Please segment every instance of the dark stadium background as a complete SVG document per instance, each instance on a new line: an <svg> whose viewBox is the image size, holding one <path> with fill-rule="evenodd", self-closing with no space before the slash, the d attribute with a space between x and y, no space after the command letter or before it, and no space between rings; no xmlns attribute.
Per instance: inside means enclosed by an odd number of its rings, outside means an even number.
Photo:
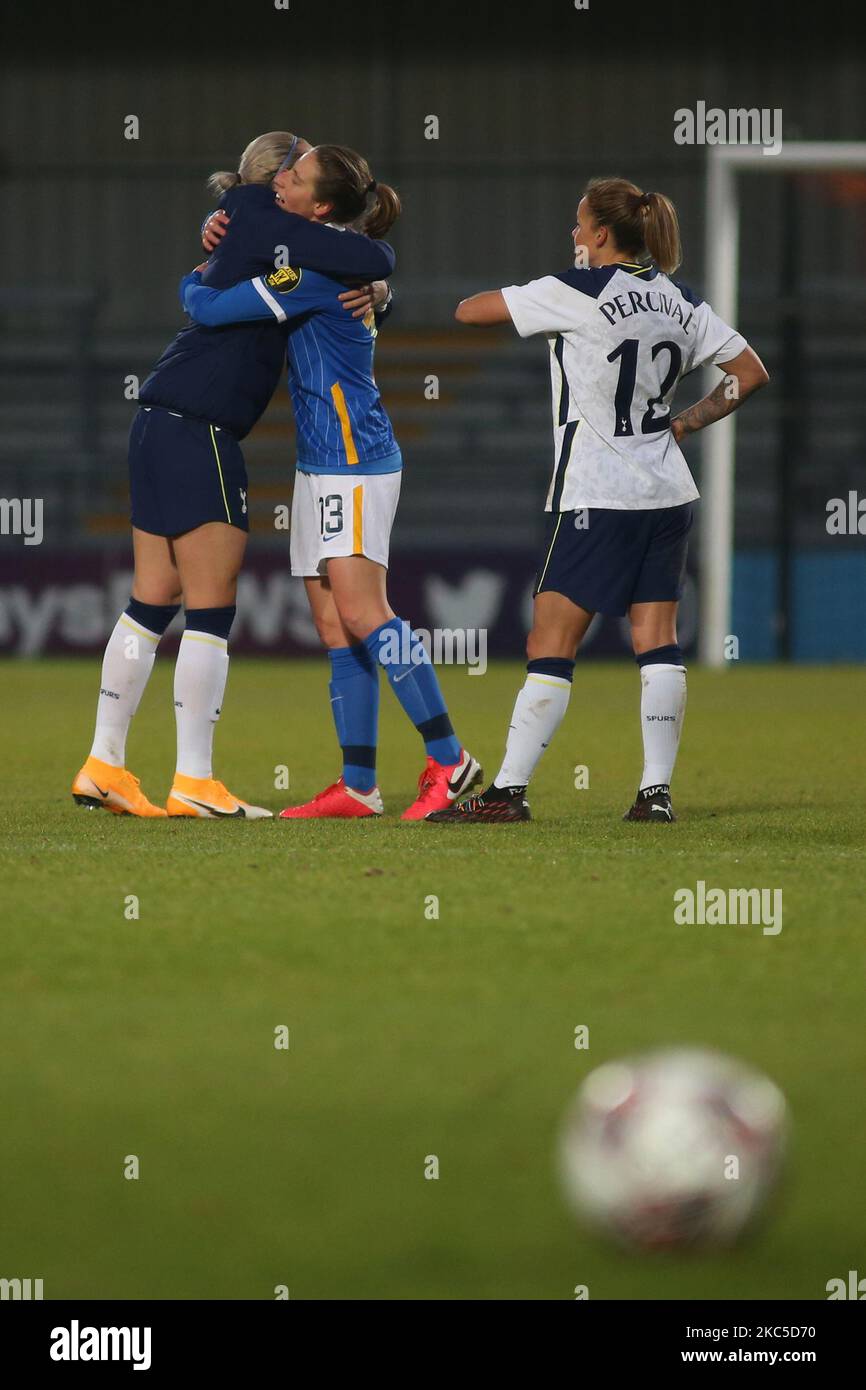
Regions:
<svg viewBox="0 0 866 1390"><path fill-rule="evenodd" d="M583 183L591 174L620 173L671 195L681 214L686 253L681 278L703 291L705 149L676 146L673 113L679 106L781 107L785 139L855 140L866 132L866 90L850 34L813 6L772 3L748 8L574 4L330 4L293 0L287 12L263 1L225 8L162 5L6 7L3 30L0 263L0 497L42 496L45 534L41 547L0 538L0 651L98 653L129 588L125 442L135 402L124 398L125 377L142 378L182 322L175 291L180 275L202 258L197 228L211 205L204 179L215 168L235 167L241 149L257 132L282 127L357 147L402 195L406 209L392 236L398 253L397 310L379 338L377 375L407 462L395 537L394 588L418 625L489 627L491 655L519 655L551 458L547 354L543 343L461 329L451 319L460 296L568 266L573 211ZM827 536L826 503L858 486L866 443L864 279L866 268L866 172L848 175L745 176L739 326L769 365L773 385L739 415L733 623L745 659L863 660L866 538ZM273 528L274 507L290 500L292 449L285 385L248 442L253 535L236 632L235 648L280 654L316 650L302 597L287 576L286 536ZM682 637L693 648L700 555L696 545ZM626 651L618 623L599 630L588 654ZM124 140L124 117L140 119L140 139ZM438 116L440 139L424 139L425 116ZM439 377L440 400L425 400L425 379ZM687 453L700 481L700 446L692 442Z"/></svg>

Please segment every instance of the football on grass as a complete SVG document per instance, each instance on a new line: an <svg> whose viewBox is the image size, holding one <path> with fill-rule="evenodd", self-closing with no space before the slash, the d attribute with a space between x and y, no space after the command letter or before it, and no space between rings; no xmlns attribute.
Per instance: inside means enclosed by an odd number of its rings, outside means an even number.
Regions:
<svg viewBox="0 0 866 1390"><path fill-rule="evenodd" d="M669 1049L602 1064L584 1080L566 1117L561 1136L560 1155L562 1178L568 1202L588 1223L628 1246L646 1249L725 1246L733 1242L754 1222L775 1185L785 1143L786 1103L780 1090L768 1077L737 1059L702 1049Z"/></svg>

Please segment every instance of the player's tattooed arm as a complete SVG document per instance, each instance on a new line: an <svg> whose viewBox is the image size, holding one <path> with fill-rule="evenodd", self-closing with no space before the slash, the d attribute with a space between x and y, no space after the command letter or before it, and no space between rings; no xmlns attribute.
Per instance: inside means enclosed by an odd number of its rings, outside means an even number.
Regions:
<svg viewBox="0 0 866 1390"><path fill-rule="evenodd" d="M700 430L724 417L740 404L742 398L732 394L731 383L723 379L711 393L676 417L671 423L671 430L678 442L685 436Z"/></svg>
<svg viewBox="0 0 866 1390"><path fill-rule="evenodd" d="M700 430L732 413L752 394L769 381L769 376L761 361L751 348L746 348L741 354L727 362L718 365L725 374L722 380L711 393L676 417L671 423L671 431L677 443L687 435Z"/></svg>

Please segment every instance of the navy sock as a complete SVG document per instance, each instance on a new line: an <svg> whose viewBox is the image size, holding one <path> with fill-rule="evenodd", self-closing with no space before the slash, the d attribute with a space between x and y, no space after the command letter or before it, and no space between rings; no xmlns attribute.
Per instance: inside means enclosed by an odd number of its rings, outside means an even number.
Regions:
<svg viewBox="0 0 866 1390"><path fill-rule="evenodd" d="M343 776L345 785L363 793L371 792L376 784L376 760L379 693L378 668L364 643L356 646L332 649L328 652L331 669L330 692L332 713L343 758Z"/></svg>
<svg viewBox="0 0 866 1390"><path fill-rule="evenodd" d="M635 659L640 669L651 664L665 664L679 666L684 665L681 649L678 644L669 644L651 650L641 654L636 655Z"/></svg>
<svg viewBox="0 0 866 1390"><path fill-rule="evenodd" d="M420 639L405 620L395 617L370 633L364 644L373 659L383 666L393 691L407 715L423 737L428 755L441 764L449 767L459 762L462 750L460 742L456 738L432 663Z"/></svg>
<svg viewBox="0 0 866 1390"><path fill-rule="evenodd" d="M141 626L153 633L161 636L165 631L179 610L180 605L155 606L145 603L131 596L129 602L125 610L126 614Z"/></svg>
<svg viewBox="0 0 866 1390"><path fill-rule="evenodd" d="M186 609L185 626L188 630L210 634L228 641L229 635L237 608L233 605L220 608Z"/></svg>
<svg viewBox="0 0 866 1390"><path fill-rule="evenodd" d="M533 674L555 676L573 683L575 660L563 658L540 658L528 661L526 668L527 673Z"/></svg>

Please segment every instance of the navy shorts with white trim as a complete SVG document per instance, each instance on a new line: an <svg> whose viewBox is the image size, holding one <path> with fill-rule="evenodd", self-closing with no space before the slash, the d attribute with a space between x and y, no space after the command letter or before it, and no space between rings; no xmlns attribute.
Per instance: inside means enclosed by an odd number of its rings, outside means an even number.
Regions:
<svg viewBox="0 0 866 1390"><path fill-rule="evenodd" d="M143 532L174 537L209 522L223 522L248 531L247 474L239 442L223 428L156 406L141 406L132 423L129 442L129 470L132 525Z"/></svg>
<svg viewBox="0 0 866 1390"><path fill-rule="evenodd" d="M680 600L685 576L689 532L693 522L694 504L690 502L676 506L651 510L621 510L589 508L577 511L551 513L534 592L558 592L588 611L622 617L633 603Z"/></svg>

